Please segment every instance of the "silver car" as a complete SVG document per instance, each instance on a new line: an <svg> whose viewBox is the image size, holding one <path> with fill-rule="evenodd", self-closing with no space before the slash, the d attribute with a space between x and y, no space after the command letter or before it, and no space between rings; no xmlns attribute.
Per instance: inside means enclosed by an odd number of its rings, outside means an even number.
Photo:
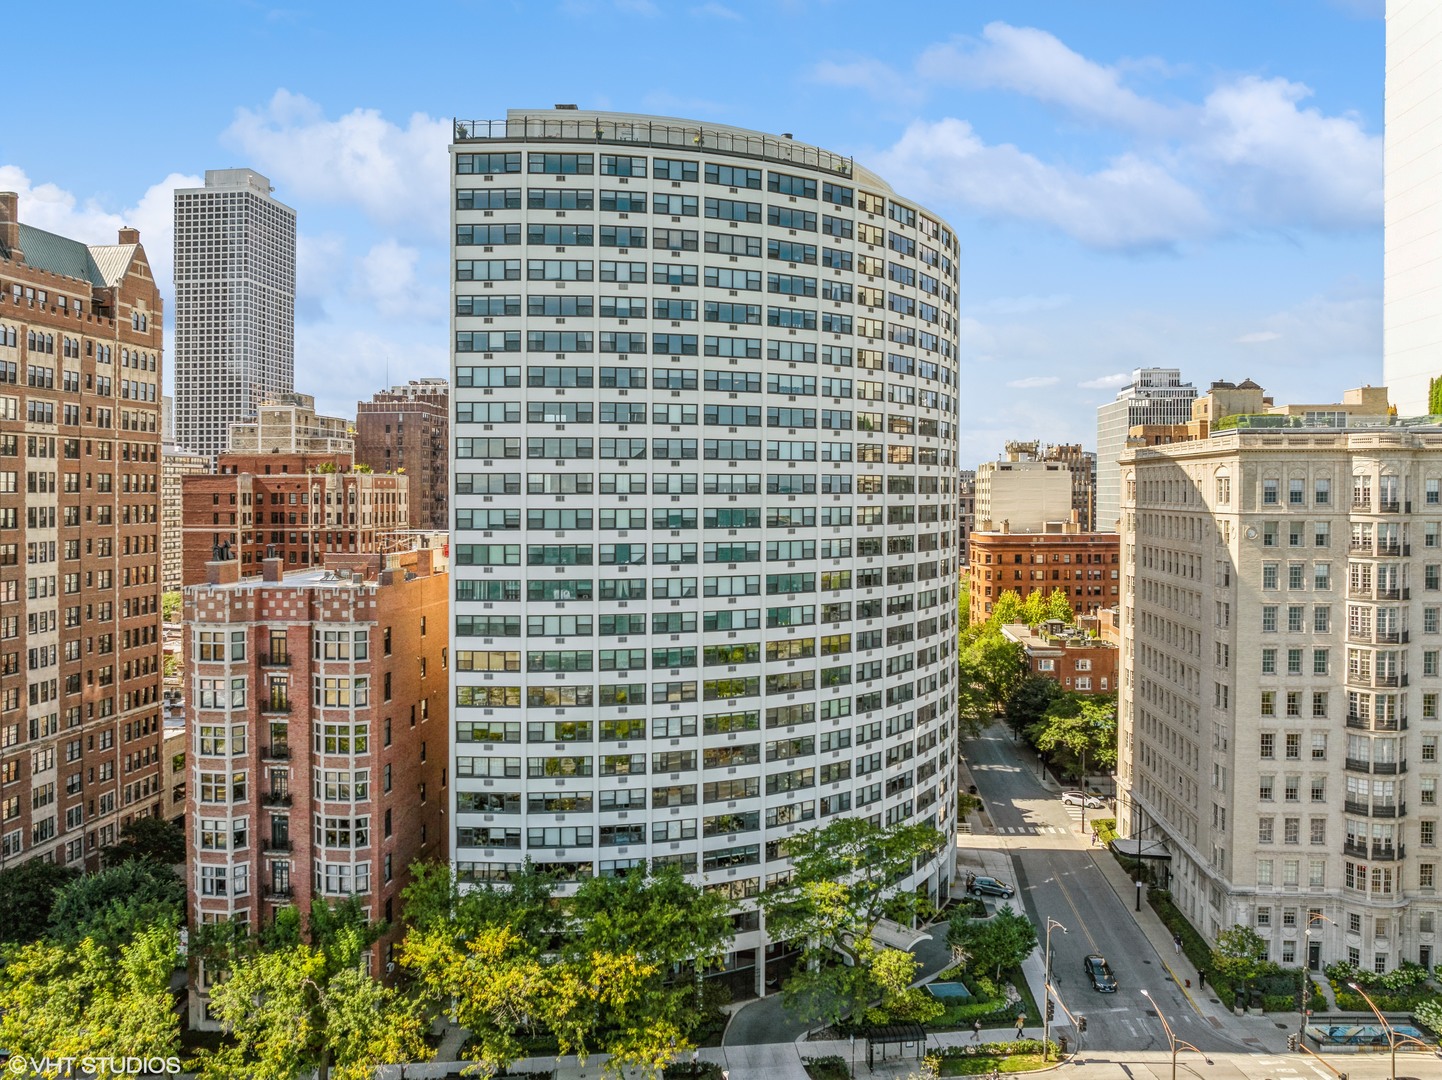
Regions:
<svg viewBox="0 0 1442 1080"><path fill-rule="evenodd" d="M1064 805L1071 805L1082 806L1087 809L1104 809L1106 805L1104 801L1094 796L1078 791L1067 791L1062 793L1062 801Z"/></svg>

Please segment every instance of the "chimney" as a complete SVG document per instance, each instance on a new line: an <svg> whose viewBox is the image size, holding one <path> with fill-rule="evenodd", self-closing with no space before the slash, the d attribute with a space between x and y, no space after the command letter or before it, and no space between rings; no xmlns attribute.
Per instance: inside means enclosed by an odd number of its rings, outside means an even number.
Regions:
<svg viewBox="0 0 1442 1080"><path fill-rule="evenodd" d="M282 581L284 561L279 557L268 557L262 560L262 580L267 583L278 583Z"/></svg>
<svg viewBox="0 0 1442 1080"><path fill-rule="evenodd" d="M7 252L10 259L17 263L23 262L23 254L20 248L18 229L18 193L6 191L0 193L0 249Z"/></svg>
<svg viewBox="0 0 1442 1080"><path fill-rule="evenodd" d="M118 233L118 243L122 245L138 244L140 240L139 230L131 227L122 227Z"/></svg>
<svg viewBox="0 0 1442 1080"><path fill-rule="evenodd" d="M239 582L239 561L233 558L219 560L206 561L206 579L208 584L213 586L235 584Z"/></svg>
<svg viewBox="0 0 1442 1080"><path fill-rule="evenodd" d="M428 548L422 548L417 551L417 560L414 572L420 577L432 576L434 572L434 552Z"/></svg>

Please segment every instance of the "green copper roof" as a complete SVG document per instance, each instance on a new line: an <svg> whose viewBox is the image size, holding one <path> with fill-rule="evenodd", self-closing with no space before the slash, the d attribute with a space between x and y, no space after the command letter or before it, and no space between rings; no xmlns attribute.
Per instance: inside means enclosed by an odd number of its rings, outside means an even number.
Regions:
<svg viewBox="0 0 1442 1080"><path fill-rule="evenodd" d="M93 285L104 287L106 282L87 245L20 223L19 228L19 240L26 264L37 269L88 281Z"/></svg>

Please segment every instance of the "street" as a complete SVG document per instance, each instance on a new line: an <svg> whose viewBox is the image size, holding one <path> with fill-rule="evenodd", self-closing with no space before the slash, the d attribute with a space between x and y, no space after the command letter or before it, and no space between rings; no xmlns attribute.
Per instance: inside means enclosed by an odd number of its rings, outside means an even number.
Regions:
<svg viewBox="0 0 1442 1080"><path fill-rule="evenodd" d="M1059 795L1039 782L1035 754L1012 743L1009 730L997 723L962 748L995 833L1012 855L1019 899L1033 920L1044 949L1049 917L1067 928L1051 932L1053 983L1067 1011L1088 1017L1088 1031L1080 1037L1083 1050L1165 1050L1170 1047L1160 1020L1141 990L1147 989L1179 1037L1209 1052L1250 1052L1264 1048L1257 1039L1222 1031L1196 1009L1167 971L1170 964L1180 980L1192 979L1191 993L1198 994L1197 973L1184 956L1159 955L1137 926L1132 909L1136 898L1129 889L1122 897L1097 866L1088 835L1080 832L1081 808L1063 806ZM1094 992L1083 970L1083 958L1092 951L1106 956L1119 986L1116 994ZM1276 1044L1284 1045L1286 1029L1278 1024ZM1088 810L1087 817L1110 816L1111 810ZM1066 1016L1058 1009L1056 1021L1066 1026ZM1097 848L1096 858L1112 857Z"/></svg>

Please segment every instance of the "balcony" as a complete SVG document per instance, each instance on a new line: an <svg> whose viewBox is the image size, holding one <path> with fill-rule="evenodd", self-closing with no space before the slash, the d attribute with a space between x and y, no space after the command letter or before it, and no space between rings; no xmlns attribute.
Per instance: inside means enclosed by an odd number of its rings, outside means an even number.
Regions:
<svg viewBox="0 0 1442 1080"><path fill-rule="evenodd" d="M1405 759L1400 761L1373 761L1372 766L1372 773L1380 775L1395 775L1405 773L1407 769L1407 763Z"/></svg>
<svg viewBox="0 0 1442 1080"><path fill-rule="evenodd" d="M291 710L291 702L287 699L267 698L262 700L260 709L263 714L267 713L274 714L288 714Z"/></svg>
<svg viewBox="0 0 1442 1080"><path fill-rule="evenodd" d="M281 653L262 653L259 657L259 664L263 667L289 667L291 657L287 651Z"/></svg>
<svg viewBox="0 0 1442 1080"><path fill-rule="evenodd" d="M1409 678L1407 674L1378 674L1373 675L1371 682L1372 686L1385 688L1400 687L1405 687L1409 685Z"/></svg>
<svg viewBox="0 0 1442 1080"><path fill-rule="evenodd" d="M1345 768L1349 771L1371 774L1371 763L1369 760L1350 758L1350 757L1345 760Z"/></svg>
<svg viewBox="0 0 1442 1080"><path fill-rule="evenodd" d="M1365 816L1369 816L1371 811L1370 805L1365 801L1361 801L1350 799L1344 800L1344 808L1346 812Z"/></svg>
<svg viewBox="0 0 1442 1080"><path fill-rule="evenodd" d="M273 744L262 748L262 760L279 761L288 761L291 756L291 752L290 747L286 744Z"/></svg>
<svg viewBox="0 0 1442 1080"><path fill-rule="evenodd" d="M288 838L282 838L272 837L265 840L263 844L263 850L265 854L277 854L290 853L292 850L292 841Z"/></svg>
<svg viewBox="0 0 1442 1080"><path fill-rule="evenodd" d="M288 885L283 886L269 885L264 888L264 897L267 902L282 903L290 903L294 895L292 887Z"/></svg>
<svg viewBox="0 0 1442 1080"><path fill-rule="evenodd" d="M1405 845L1393 845L1372 844L1370 857L1375 861L1395 861L1405 856Z"/></svg>
<svg viewBox="0 0 1442 1080"><path fill-rule="evenodd" d="M1378 504L1378 513L1394 514L1402 512L1402 504L1399 500L1393 499L1381 499ZM1410 511L1410 502L1407 507Z"/></svg>
<svg viewBox="0 0 1442 1080"><path fill-rule="evenodd" d="M292 803L292 795L288 792L271 791L263 794L262 799L262 804L266 806L279 807L289 807Z"/></svg>
<svg viewBox="0 0 1442 1080"><path fill-rule="evenodd" d="M1343 854L1346 855L1365 859L1370 858L1369 849L1365 843L1358 844L1347 840L1343 845Z"/></svg>
<svg viewBox="0 0 1442 1080"><path fill-rule="evenodd" d="M1407 808L1405 803L1392 803L1374 803L1371 809L1371 816L1381 818L1394 818L1406 815Z"/></svg>

